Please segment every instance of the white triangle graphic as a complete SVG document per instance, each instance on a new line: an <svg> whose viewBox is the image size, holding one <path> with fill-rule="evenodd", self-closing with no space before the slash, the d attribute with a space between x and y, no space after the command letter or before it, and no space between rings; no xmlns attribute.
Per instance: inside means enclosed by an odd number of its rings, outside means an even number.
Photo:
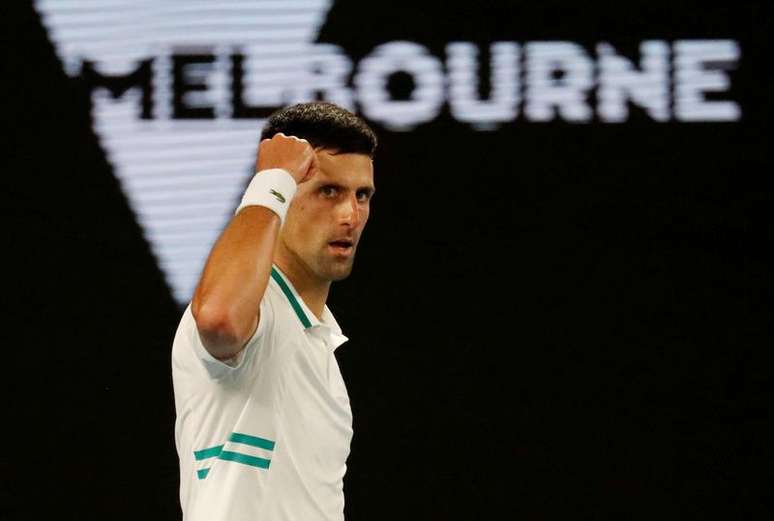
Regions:
<svg viewBox="0 0 774 521"><path fill-rule="evenodd" d="M130 90L117 99L103 89L93 91L93 126L177 301L184 304L190 299L210 248L229 219L252 172L262 121L230 118L230 53L239 52L245 56L245 98L249 104L278 107L299 99L299 82L303 82L304 62L313 51L313 45L333 0L222 0L217 2L182 0L37 0L35 4L69 76L79 76L83 61L90 60L101 74L125 75L136 69L139 61L153 59L153 119L141 119L141 89ZM207 82L207 92L188 92L188 103L215 106L216 119L204 120L171 119L172 55L181 50L201 49L216 56L214 64L198 80ZM291 86L296 88L294 100L287 97ZM187 70L195 74L195 65Z"/></svg>

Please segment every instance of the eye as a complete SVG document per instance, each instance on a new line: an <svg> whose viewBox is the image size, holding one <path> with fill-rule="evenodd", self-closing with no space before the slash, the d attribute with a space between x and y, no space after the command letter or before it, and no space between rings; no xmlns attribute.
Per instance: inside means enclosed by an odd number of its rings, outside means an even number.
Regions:
<svg viewBox="0 0 774 521"><path fill-rule="evenodd" d="M332 185L325 185L320 188L320 192L323 196L328 197L333 197L337 195L338 193L338 188Z"/></svg>
<svg viewBox="0 0 774 521"><path fill-rule="evenodd" d="M370 200L372 193L370 190L362 189L364 190L359 190L357 193L357 197L358 201L362 202L366 202Z"/></svg>

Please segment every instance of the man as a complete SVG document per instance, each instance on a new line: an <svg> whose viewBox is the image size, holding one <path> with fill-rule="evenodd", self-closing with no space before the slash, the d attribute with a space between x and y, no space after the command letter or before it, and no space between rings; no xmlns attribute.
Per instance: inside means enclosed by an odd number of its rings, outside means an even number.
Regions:
<svg viewBox="0 0 774 521"><path fill-rule="evenodd" d="M176 414L176 442L181 468L181 504L186 521L294 520L343 520L343 481L352 433L352 419L347 392L333 351L346 340L326 304L331 282L347 278L352 268L355 252L369 214L369 203L374 191L372 159L376 144L375 134L360 118L330 103L315 102L288 107L273 114L262 132L254 178L250 183L234 216L212 248L190 305L184 313L175 337L172 356Z"/></svg>

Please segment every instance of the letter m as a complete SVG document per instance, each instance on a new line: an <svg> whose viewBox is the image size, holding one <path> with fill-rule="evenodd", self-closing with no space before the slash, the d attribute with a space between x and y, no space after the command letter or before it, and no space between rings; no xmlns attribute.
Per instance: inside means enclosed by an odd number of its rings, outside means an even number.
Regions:
<svg viewBox="0 0 774 521"><path fill-rule="evenodd" d="M153 59L147 59L138 62L138 66L135 70L123 75L109 75L99 72L92 61L84 60L81 69L80 79L89 93L89 101L91 105L92 94L96 88L103 88L108 90L114 99L121 98L129 89L139 88L141 92L141 119L151 119L153 103L152 94L152 69Z"/></svg>

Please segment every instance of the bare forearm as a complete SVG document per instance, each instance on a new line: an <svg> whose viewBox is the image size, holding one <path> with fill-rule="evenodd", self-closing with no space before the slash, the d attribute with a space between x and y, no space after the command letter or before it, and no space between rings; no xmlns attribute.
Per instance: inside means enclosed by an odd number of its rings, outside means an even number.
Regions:
<svg viewBox="0 0 774 521"><path fill-rule="evenodd" d="M276 207L274 201L252 200L246 192L242 202L244 206L231 221L216 242L208 258L192 301L192 311L198 332L204 346L214 357L223 359L232 357L242 349L255 331L260 320L260 305L270 277L274 249L281 225L279 214L283 214L287 207ZM282 194L268 190L262 183L269 170L279 169L280 178L289 175L294 194L296 185L311 176L317 167L315 152L307 141L280 133L261 142L256 165L256 174L248 188L249 193L255 181L261 188L251 194L270 192L283 205L293 197L290 193L287 201Z"/></svg>
<svg viewBox="0 0 774 521"><path fill-rule="evenodd" d="M279 217L269 209L261 206L251 206L243 209L232 219L215 244L206 263L192 302L192 312L205 347L217 358L227 358L236 354L251 336L258 324L260 302L266 289L270 275L274 248L277 239L280 223Z"/></svg>

